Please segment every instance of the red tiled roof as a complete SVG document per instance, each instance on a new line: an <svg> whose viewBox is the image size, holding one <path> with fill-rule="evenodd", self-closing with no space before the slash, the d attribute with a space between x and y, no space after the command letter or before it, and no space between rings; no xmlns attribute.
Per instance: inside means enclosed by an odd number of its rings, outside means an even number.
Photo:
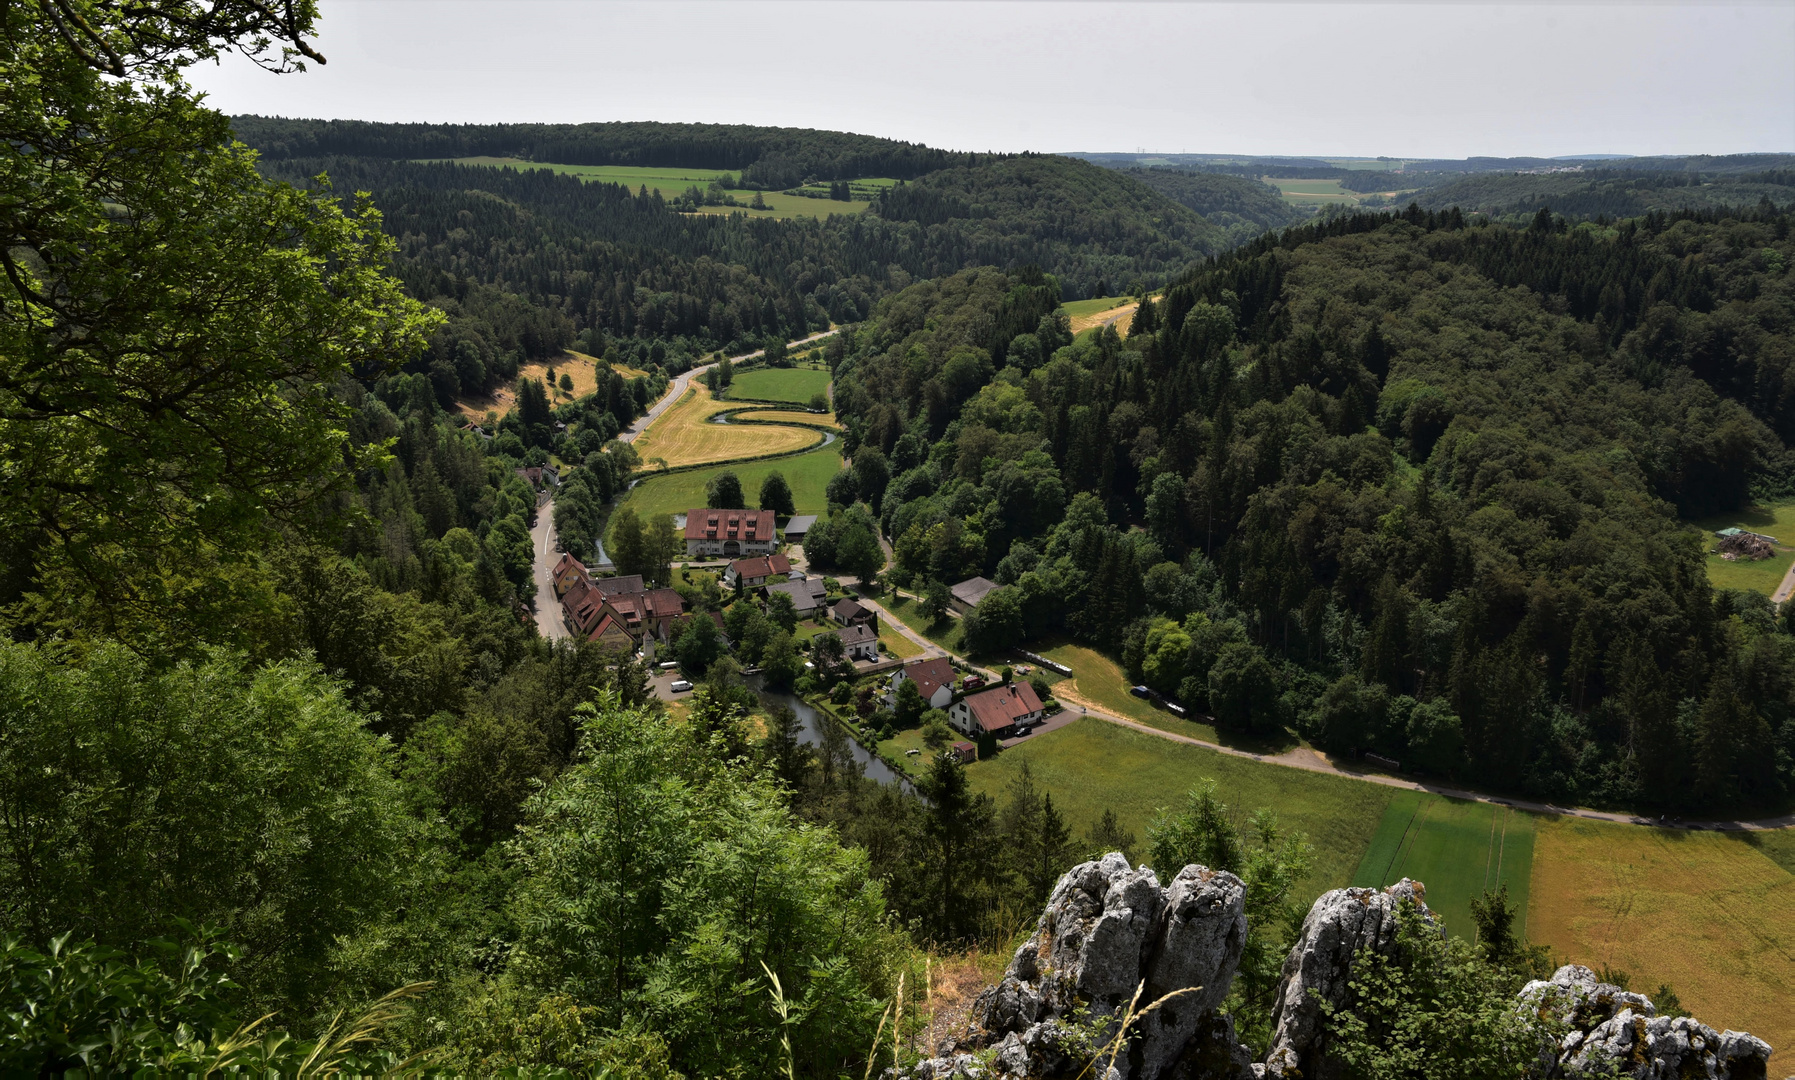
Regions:
<svg viewBox="0 0 1795 1080"><path fill-rule="evenodd" d="M738 576L750 579L763 578L776 574L783 575L789 573L791 566L788 558L781 553L770 556L741 559L731 562L730 567Z"/></svg>
<svg viewBox="0 0 1795 1080"><path fill-rule="evenodd" d="M1024 682L1001 686L966 697L962 702L985 731L999 731L1012 726L1021 718L1041 711L1042 705L1030 684Z"/></svg>
<svg viewBox="0 0 1795 1080"><path fill-rule="evenodd" d="M587 568L570 553L564 553L554 568L553 575L557 579L569 569L576 569L583 574L587 573Z"/></svg>
<svg viewBox="0 0 1795 1080"><path fill-rule="evenodd" d="M699 508L688 510L684 535L686 540L731 540L764 542L772 540L776 537L774 515L771 511L725 510Z"/></svg>
<svg viewBox="0 0 1795 1080"><path fill-rule="evenodd" d="M924 700L930 699L940 687L951 684L954 677L954 672L948 660L944 658L936 658L907 665L901 670L904 677L915 682Z"/></svg>

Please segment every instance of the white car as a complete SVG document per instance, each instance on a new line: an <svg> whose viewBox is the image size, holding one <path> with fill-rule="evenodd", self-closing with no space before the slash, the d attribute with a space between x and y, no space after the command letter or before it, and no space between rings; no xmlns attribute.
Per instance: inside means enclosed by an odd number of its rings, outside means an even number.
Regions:
<svg viewBox="0 0 1795 1080"><path fill-rule="evenodd" d="M674 693L687 692L693 690L693 685L688 681L683 679L672 682L670 686L670 691Z"/></svg>

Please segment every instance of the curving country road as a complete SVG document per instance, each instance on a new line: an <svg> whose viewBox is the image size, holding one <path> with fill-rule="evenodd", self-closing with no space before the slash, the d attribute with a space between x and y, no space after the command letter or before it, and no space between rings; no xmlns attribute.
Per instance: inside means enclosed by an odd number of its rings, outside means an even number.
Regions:
<svg viewBox="0 0 1795 1080"><path fill-rule="evenodd" d="M539 631L553 642L570 636L554 589L551 575L558 547L558 538L554 527L552 498L546 498L537 507L536 520L531 529L535 591L532 605ZM646 413L617 436L620 441L632 442L681 397L694 380L715 365L708 364L685 371L669 382L666 392ZM834 335L839 330L830 329L790 343L787 348L800 348ZM729 358L732 363L760 357L764 349Z"/></svg>

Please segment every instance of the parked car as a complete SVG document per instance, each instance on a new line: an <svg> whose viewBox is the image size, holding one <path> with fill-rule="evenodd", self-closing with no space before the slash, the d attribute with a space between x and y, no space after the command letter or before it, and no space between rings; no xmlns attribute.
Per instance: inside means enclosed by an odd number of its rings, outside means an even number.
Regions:
<svg viewBox="0 0 1795 1080"><path fill-rule="evenodd" d="M983 677L976 675L968 675L962 679L962 687L967 690L979 689L985 686L985 681Z"/></svg>
<svg viewBox="0 0 1795 1080"><path fill-rule="evenodd" d="M693 684L686 680L681 679L673 682L670 687L670 691L675 693L691 691L693 688Z"/></svg>
<svg viewBox="0 0 1795 1080"><path fill-rule="evenodd" d="M1137 697L1150 700L1153 696L1153 692L1149 687L1142 685L1135 685L1130 688L1131 694Z"/></svg>
<svg viewBox="0 0 1795 1080"><path fill-rule="evenodd" d="M659 670L663 672L675 671L678 667L678 662L663 662L658 665Z"/></svg>
<svg viewBox="0 0 1795 1080"><path fill-rule="evenodd" d="M1168 711L1181 718L1187 717L1187 711L1186 707L1175 702L1167 701L1163 703Z"/></svg>

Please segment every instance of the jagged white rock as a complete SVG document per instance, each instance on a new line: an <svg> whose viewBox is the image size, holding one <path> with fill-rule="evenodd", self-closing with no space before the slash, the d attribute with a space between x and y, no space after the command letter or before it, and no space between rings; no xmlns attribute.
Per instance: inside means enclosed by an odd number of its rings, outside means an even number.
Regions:
<svg viewBox="0 0 1795 1080"><path fill-rule="evenodd" d="M1326 1035L1321 1026L1321 1001L1337 1007L1345 1004L1354 960L1362 949L1387 955L1397 941L1397 909L1404 899L1415 900L1423 917L1433 923L1432 913L1425 906L1425 885L1406 878L1386 889L1352 888L1329 891L1316 900L1304 921L1301 934L1283 964L1279 991L1273 1007L1274 1035L1262 1072L1266 1078L1298 1077L1325 1080L1338 1072L1327 1056Z"/></svg>
<svg viewBox="0 0 1795 1080"><path fill-rule="evenodd" d="M965 1051L996 1048L990 1071L997 1077L1050 1076L1083 1068L1060 1045L1074 1012L1097 1024L1099 1039L1109 1038L1140 987L1137 1010L1181 990L1135 1024L1130 1048L1105 1080L1164 1080L1209 1077L1237 1080L1250 1076L1249 1063L1233 1036L1232 1023L1214 1013L1231 988L1245 941L1244 884L1232 874L1188 865L1163 889L1152 869L1131 867L1118 852L1073 868L1057 883L1031 937L1018 948L1000 983L981 994L972 1008L975 1034L908 1073L917 1080L975 1075L974 1059Z"/></svg>
<svg viewBox="0 0 1795 1080"><path fill-rule="evenodd" d="M1518 1007L1569 1028L1563 1037L1542 1047L1541 1066L1549 1077L1607 1076L1615 1065L1629 1080L1670 1080L1696 1076L1705 1080L1764 1080L1772 1047L1759 1038L1730 1030L1720 1033L1690 1017L1660 1017L1649 998L1602 981L1590 968L1566 964L1549 980L1529 982L1518 997Z"/></svg>

